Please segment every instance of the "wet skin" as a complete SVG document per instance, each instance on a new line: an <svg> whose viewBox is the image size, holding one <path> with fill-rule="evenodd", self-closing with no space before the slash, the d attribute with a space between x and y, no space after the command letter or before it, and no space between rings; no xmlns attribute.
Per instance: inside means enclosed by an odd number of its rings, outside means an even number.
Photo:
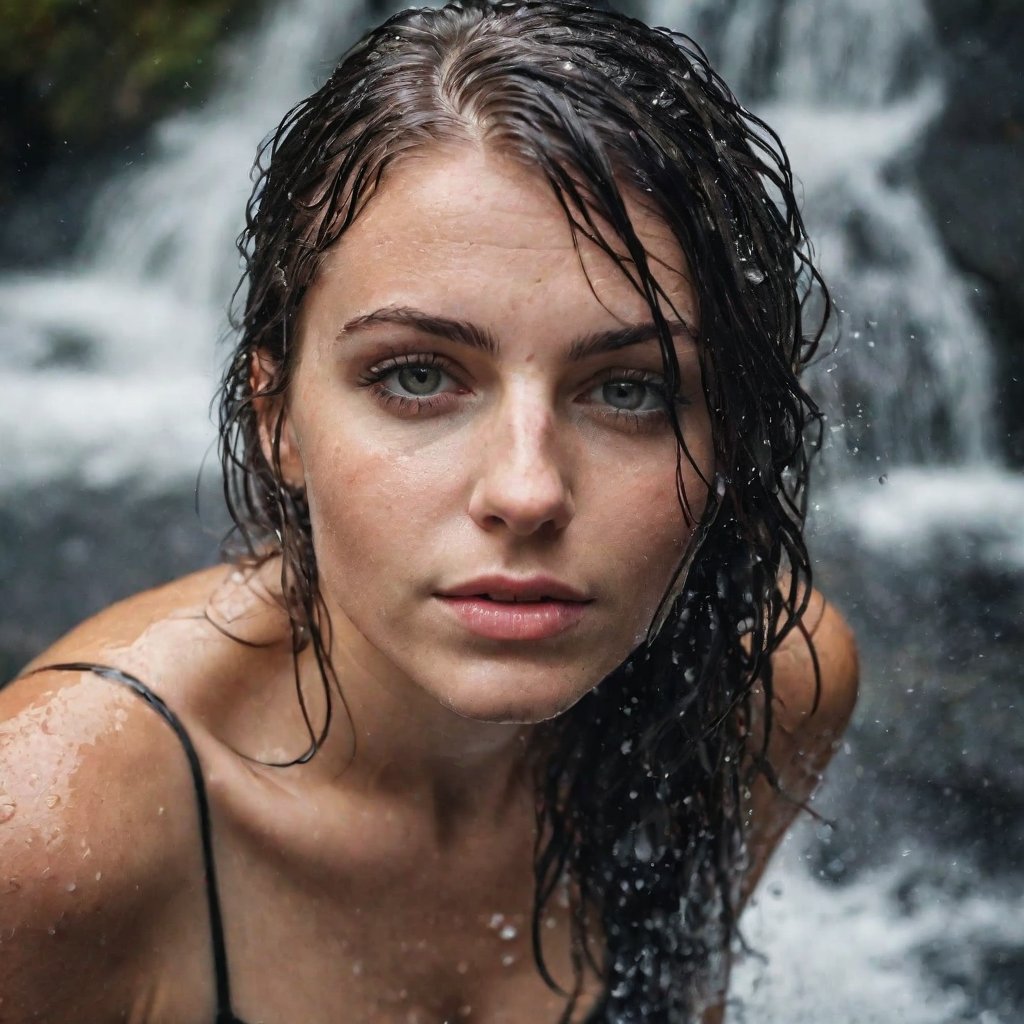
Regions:
<svg viewBox="0 0 1024 1024"><path fill-rule="evenodd" d="M282 471L308 494L323 593L333 627L332 654L346 701L320 754L307 765L269 769L250 759L287 760L305 748L274 561L252 574L211 569L116 606L66 637L34 663L88 659L120 666L152 684L187 722L210 782L236 1012L249 1021L362 1022L520 1022L556 1019L562 1002L537 977L528 946L534 808L522 756L529 727L570 707L624 657L642 636L693 530L675 498L675 443L663 403L675 400L696 466L683 466L687 496L698 515L714 468L694 345L682 325L674 337L684 386L678 397L660 391L661 357L654 341L594 352L596 342L650 320L649 310L612 260L584 242L579 265L562 211L535 174L495 154L467 148L418 152L395 165L377 195L329 256L303 307L297 368L283 410L264 402L264 420L285 414ZM0 959L0 1022L46 1007L45 1020L202 1022L211 1018L210 964L191 788L180 750L153 713L107 682L43 672L0 694L3 779L15 812L0 824L0 861L17 894L0 905L0 939L15 956ZM851 710L857 673L851 638L837 615L815 595L811 616L824 687L820 711L810 717L814 680L806 652L790 645L776 656L781 725L772 750L793 794L808 794ZM631 212L679 323L695 327L698 314L680 253L658 218L633 204ZM755 793L751 885L793 814L792 804ZM546 928L546 947L556 978L569 979L567 921L556 904ZM526 580L544 597L564 585L572 596L510 608L505 587ZM315 721L325 709L309 651L300 658L300 678ZM271 368L254 363L257 385Z"/></svg>

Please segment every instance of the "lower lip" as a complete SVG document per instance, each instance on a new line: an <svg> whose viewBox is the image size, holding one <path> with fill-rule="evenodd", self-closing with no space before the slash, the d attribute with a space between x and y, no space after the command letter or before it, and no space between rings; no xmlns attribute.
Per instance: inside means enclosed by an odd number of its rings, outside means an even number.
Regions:
<svg viewBox="0 0 1024 1024"><path fill-rule="evenodd" d="M478 597L442 597L438 597L469 631L483 637L498 640L541 640L560 634L579 624L588 603L568 601L515 602L495 601Z"/></svg>

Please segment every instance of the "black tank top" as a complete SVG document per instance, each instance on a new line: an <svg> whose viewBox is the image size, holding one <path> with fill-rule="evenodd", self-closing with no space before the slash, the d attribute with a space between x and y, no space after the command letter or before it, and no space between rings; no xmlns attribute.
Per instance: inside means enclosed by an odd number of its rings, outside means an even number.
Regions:
<svg viewBox="0 0 1024 1024"><path fill-rule="evenodd" d="M227 956L213 850L209 804L198 754L186 730L178 717L147 685L137 678L118 669L98 664L73 662L48 665L34 670L30 675L45 671L63 671L90 672L100 677L124 685L140 697L169 724L183 747L190 769L196 797L204 867L205 884L212 944L216 1002L215 1024L246 1024L232 1011Z"/></svg>

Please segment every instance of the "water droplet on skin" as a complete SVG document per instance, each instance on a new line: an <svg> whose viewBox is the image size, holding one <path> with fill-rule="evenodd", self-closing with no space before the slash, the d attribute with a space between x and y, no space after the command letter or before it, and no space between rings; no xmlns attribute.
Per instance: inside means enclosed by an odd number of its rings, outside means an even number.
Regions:
<svg viewBox="0 0 1024 1024"><path fill-rule="evenodd" d="M511 954L506 954L502 956L501 961L502 965L506 967L513 965L516 961L516 957Z"/></svg>
<svg viewBox="0 0 1024 1024"><path fill-rule="evenodd" d="M548 916L545 920L545 927L550 929L554 929L557 925L556 918L552 916Z"/></svg>
<svg viewBox="0 0 1024 1024"><path fill-rule="evenodd" d="M456 966L457 973L461 975L465 975L469 969L469 964L465 961L460 961Z"/></svg>
<svg viewBox="0 0 1024 1024"><path fill-rule="evenodd" d="M70 882L65 886L66 892L72 893L76 891L77 887L76 883Z"/></svg>
<svg viewBox="0 0 1024 1024"><path fill-rule="evenodd" d="M361 961L355 960L352 965L352 973L357 976L362 974L363 969L363 965Z"/></svg>
<svg viewBox="0 0 1024 1024"><path fill-rule="evenodd" d="M488 923L488 927L492 929L497 929L504 923L504 915L500 913L493 913Z"/></svg>
<svg viewBox="0 0 1024 1024"><path fill-rule="evenodd" d="M517 935L517 930L515 926L511 924L506 924L501 929L499 933L500 939L508 941L515 939Z"/></svg>
<svg viewBox="0 0 1024 1024"><path fill-rule="evenodd" d="M102 871L97 871L94 877L97 882L101 880L102 878Z"/></svg>
<svg viewBox="0 0 1024 1024"><path fill-rule="evenodd" d="M5 793L0 793L0 823L8 822L13 817L17 808L16 803L10 796Z"/></svg>
<svg viewBox="0 0 1024 1024"><path fill-rule="evenodd" d="M46 807L51 809L57 806L60 802L60 797L56 794L51 794L46 798L45 803Z"/></svg>

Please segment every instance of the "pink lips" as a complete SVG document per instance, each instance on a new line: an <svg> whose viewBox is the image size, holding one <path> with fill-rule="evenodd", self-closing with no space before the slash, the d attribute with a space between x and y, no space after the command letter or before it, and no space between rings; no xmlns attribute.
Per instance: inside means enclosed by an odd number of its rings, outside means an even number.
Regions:
<svg viewBox="0 0 1024 1024"><path fill-rule="evenodd" d="M553 637L573 627L581 620L590 601L579 590L548 577L533 577L521 579L492 576L473 580L446 590L436 595L465 628L479 636L497 640L538 640Z"/></svg>

